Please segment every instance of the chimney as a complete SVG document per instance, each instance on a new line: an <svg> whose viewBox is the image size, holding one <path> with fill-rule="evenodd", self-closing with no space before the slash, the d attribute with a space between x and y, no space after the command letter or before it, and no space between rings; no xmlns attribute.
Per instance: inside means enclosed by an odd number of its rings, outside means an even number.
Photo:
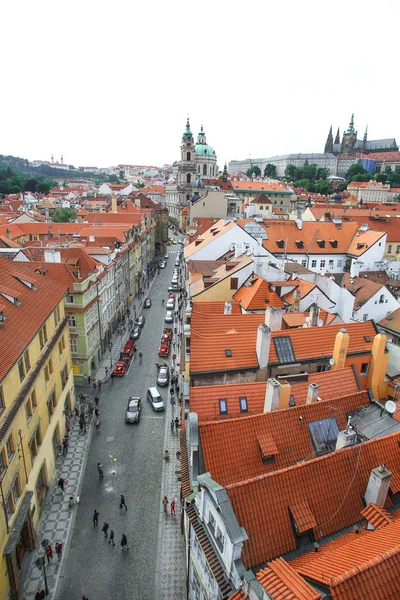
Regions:
<svg viewBox="0 0 400 600"><path fill-rule="evenodd" d="M392 476L392 473L386 469L386 465L383 462L379 467L372 469L364 498L366 505L373 503L384 506L386 499ZM371 529L371 525L368 525L367 529Z"/></svg>
<svg viewBox="0 0 400 600"><path fill-rule="evenodd" d="M113 213L117 213L117 199L115 195L113 195L111 199L111 212Z"/></svg>
<svg viewBox="0 0 400 600"><path fill-rule="evenodd" d="M379 400L381 398L387 397L387 383L385 383L385 377L389 354L386 350L387 337L382 333L375 335L372 348L372 357L369 369L367 387L371 388L375 399Z"/></svg>
<svg viewBox="0 0 400 600"><path fill-rule="evenodd" d="M318 306L314 303L311 307L310 310L310 319L309 324L312 328L313 327L317 326L319 317L320 310Z"/></svg>
<svg viewBox="0 0 400 600"><path fill-rule="evenodd" d="M293 300L292 304L290 308L290 312L299 312L300 308L300 299L301 293L299 290L295 290L293 294Z"/></svg>
<svg viewBox="0 0 400 600"><path fill-rule="evenodd" d="M290 384L285 380L279 381L274 378L269 378L267 381L265 397L264 408L264 412L270 412L278 409L282 409L289 408L289 405L291 388Z"/></svg>
<svg viewBox="0 0 400 600"><path fill-rule="evenodd" d="M344 431L339 432L336 444L335 450L337 450L357 444L356 443L357 439L357 435L354 429L350 426L351 418L349 416L347 425Z"/></svg>
<svg viewBox="0 0 400 600"><path fill-rule="evenodd" d="M308 389L306 403L307 404L313 403L318 401L319 385L315 383L310 383L308 387Z"/></svg>
<svg viewBox="0 0 400 600"><path fill-rule="evenodd" d="M268 326L264 324L260 324L257 331L256 350L257 359L259 364L259 369L264 369L268 366L270 346L271 340L271 330Z"/></svg>
<svg viewBox="0 0 400 600"><path fill-rule="evenodd" d="M283 311L281 307L277 307L267 306L265 314L265 324L269 327L271 331L280 331L282 328L282 315Z"/></svg>
<svg viewBox="0 0 400 600"><path fill-rule="evenodd" d="M224 307L224 315L227 315L232 314L232 306L231 302L227 301L226 300Z"/></svg>
<svg viewBox="0 0 400 600"><path fill-rule="evenodd" d="M339 332L337 333L334 346L333 353L332 357L333 361L332 369L336 370L337 369L344 368L346 359L349 342L349 335L346 329L341 328Z"/></svg>

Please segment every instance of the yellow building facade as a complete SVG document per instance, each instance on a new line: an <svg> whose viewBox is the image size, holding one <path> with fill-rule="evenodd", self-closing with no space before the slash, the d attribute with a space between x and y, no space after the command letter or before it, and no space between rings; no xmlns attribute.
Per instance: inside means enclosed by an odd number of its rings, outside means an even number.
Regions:
<svg viewBox="0 0 400 600"><path fill-rule="evenodd" d="M74 385L71 363L68 320L64 312L64 301L65 287L49 279L33 273L21 264L0 259L0 456L2 508L0 516L0 545L1 555L0 580L0 598L18 599L20 590L20 571L25 551L35 548L36 528L47 491L52 482L58 453L66 430L66 415L75 405Z"/></svg>

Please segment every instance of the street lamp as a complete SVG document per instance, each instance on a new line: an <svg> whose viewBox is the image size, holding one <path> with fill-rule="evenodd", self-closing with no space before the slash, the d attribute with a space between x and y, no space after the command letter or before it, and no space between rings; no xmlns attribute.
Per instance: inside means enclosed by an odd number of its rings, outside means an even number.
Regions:
<svg viewBox="0 0 400 600"><path fill-rule="evenodd" d="M45 562L45 555L38 557L35 562L36 565L41 572L43 568L43 570L45 589L45 595L48 596L49 592L47 580ZM42 546L45 551L46 549L49 544L49 540L45 538L44 538L41 543Z"/></svg>

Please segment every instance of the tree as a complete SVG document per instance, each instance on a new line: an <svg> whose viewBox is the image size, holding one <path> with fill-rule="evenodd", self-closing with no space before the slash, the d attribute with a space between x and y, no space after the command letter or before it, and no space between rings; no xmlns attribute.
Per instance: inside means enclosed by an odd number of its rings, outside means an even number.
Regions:
<svg viewBox="0 0 400 600"><path fill-rule="evenodd" d="M261 175L261 171L259 167L258 166L254 166L250 168L249 168L246 173L249 178L251 178L253 174L257 177L258 177Z"/></svg>
<svg viewBox="0 0 400 600"><path fill-rule="evenodd" d="M295 175L295 172L296 168L294 165L290 164L285 168L285 176L290 178L293 179Z"/></svg>
<svg viewBox="0 0 400 600"><path fill-rule="evenodd" d="M35 178L29 178L31 179L27 179L24 184L24 191L36 192L36 187L38 183L38 180Z"/></svg>
<svg viewBox="0 0 400 600"><path fill-rule="evenodd" d="M265 168L264 171L264 177L268 177L275 178L277 177L276 169L276 165L268 163Z"/></svg>
<svg viewBox="0 0 400 600"><path fill-rule="evenodd" d="M110 175L109 176L109 182L112 183L118 183L118 177L114 174Z"/></svg>
<svg viewBox="0 0 400 600"><path fill-rule="evenodd" d="M354 176L360 174L367 174L367 172L364 167L360 164L359 163L355 163L349 167L347 174L347 178L349 179Z"/></svg>
<svg viewBox="0 0 400 600"><path fill-rule="evenodd" d="M47 195L50 191L55 185L54 181L50 179L43 179L37 183L36 187L36 191Z"/></svg>
<svg viewBox="0 0 400 600"><path fill-rule="evenodd" d="M317 171L316 175L316 179L321 180L326 180L329 174L329 170L325 168L318 168Z"/></svg>
<svg viewBox="0 0 400 600"><path fill-rule="evenodd" d="M74 210L69 208L62 208L55 211L54 212L52 218L53 222L59 223L74 222L76 218L76 214Z"/></svg>
<svg viewBox="0 0 400 600"><path fill-rule="evenodd" d="M121 170L119 172L119 177L120 179L124 179L124 172L125 171Z"/></svg>

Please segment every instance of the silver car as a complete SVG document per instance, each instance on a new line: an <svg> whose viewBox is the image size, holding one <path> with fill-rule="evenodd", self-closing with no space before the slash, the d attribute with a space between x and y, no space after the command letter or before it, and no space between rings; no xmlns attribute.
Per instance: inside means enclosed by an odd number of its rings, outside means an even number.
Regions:
<svg viewBox="0 0 400 600"><path fill-rule="evenodd" d="M141 401L140 397L130 397L128 403L125 416L125 423L132 423L139 422L140 416L141 405Z"/></svg>
<svg viewBox="0 0 400 600"><path fill-rule="evenodd" d="M164 319L166 323L172 323L174 319L173 320L173 315L172 311L167 311Z"/></svg>
<svg viewBox="0 0 400 600"><path fill-rule="evenodd" d="M159 370L157 380L157 385L162 386L166 386L168 385L169 377L169 370L167 366L162 366Z"/></svg>

